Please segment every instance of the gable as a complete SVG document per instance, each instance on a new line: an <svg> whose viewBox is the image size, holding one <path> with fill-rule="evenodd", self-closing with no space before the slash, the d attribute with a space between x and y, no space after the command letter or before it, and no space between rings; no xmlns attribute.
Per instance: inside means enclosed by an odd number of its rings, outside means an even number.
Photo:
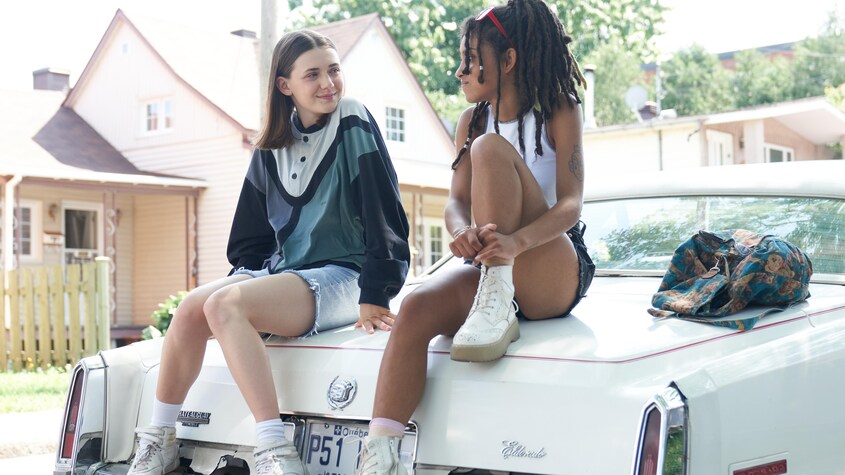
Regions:
<svg viewBox="0 0 845 475"><path fill-rule="evenodd" d="M385 128L387 107L404 110L405 142L386 140L400 183L425 187L447 189L451 179L450 165L454 157L454 148L452 140L400 53L387 31L379 21L362 35L343 60L346 94L361 100L367 107L381 127Z"/></svg>
<svg viewBox="0 0 845 475"><path fill-rule="evenodd" d="M245 129L227 114L223 112L177 74L126 18L118 12L73 90L69 94L64 104L71 108L117 149L124 152L141 148L156 147L175 142L194 142L224 135L245 133ZM145 104L167 100L171 106L174 126L165 133L148 133L145 129Z"/></svg>

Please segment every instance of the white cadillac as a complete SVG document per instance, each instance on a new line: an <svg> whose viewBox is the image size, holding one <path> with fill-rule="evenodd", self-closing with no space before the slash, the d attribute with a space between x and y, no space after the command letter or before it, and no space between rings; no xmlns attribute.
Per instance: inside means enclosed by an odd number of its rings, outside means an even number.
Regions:
<svg viewBox="0 0 845 475"><path fill-rule="evenodd" d="M587 224L586 241L599 270L586 298L568 318L520 324L522 336L501 360L489 363L464 363L450 360L450 337L439 337L430 342L425 396L409 423L399 451L410 473L423 474L715 474L750 475L843 473L845 469L845 181L845 160L726 166L600 179L588 182L583 218ZM763 317L752 330L742 331L673 319L655 319L646 312L675 247L699 229L717 230L736 228L775 233L801 248L813 259L814 273L808 301ZM306 339L270 339L267 344L277 386L281 416L311 475L352 475L371 412L380 361L389 333L370 335L349 326ZM134 450L134 428L150 419L162 341L153 340L103 352L78 363L70 386L54 474L125 474ZM190 391L177 426L183 472L209 474L218 467L252 464L254 421L228 371L218 344L211 340L199 379ZM751 316L766 309L746 308L739 316ZM439 266L461 265L456 258ZM409 282L403 296L419 283ZM392 302L396 311L402 296Z"/></svg>

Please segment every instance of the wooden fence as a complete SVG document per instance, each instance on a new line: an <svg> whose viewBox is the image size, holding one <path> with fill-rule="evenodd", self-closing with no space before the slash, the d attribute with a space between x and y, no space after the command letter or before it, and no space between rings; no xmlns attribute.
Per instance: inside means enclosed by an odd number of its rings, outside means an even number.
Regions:
<svg viewBox="0 0 845 475"><path fill-rule="evenodd" d="M67 364L75 364L81 357L92 355L110 346L109 300L110 296L109 257L97 257L96 262L52 267L23 268L0 273L0 350L0 372L52 366L63 367Z"/></svg>

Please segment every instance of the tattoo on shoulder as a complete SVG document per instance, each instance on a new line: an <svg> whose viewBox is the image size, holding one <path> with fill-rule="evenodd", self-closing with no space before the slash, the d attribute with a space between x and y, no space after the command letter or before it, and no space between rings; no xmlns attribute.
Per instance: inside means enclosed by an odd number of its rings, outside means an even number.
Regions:
<svg viewBox="0 0 845 475"><path fill-rule="evenodd" d="M580 144L576 144L573 149L573 151L569 163L569 170L575 177L579 182L584 182L583 157L582 149Z"/></svg>

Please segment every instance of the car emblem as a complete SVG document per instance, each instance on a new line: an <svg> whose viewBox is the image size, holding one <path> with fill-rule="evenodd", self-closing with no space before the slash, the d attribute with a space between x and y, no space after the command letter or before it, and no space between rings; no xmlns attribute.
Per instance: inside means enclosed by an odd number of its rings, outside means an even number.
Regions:
<svg viewBox="0 0 845 475"><path fill-rule="evenodd" d="M330 407L334 409L342 409L350 404L356 395L357 387L357 381L353 378L344 378L337 376L330 384L327 395L327 399Z"/></svg>
<svg viewBox="0 0 845 475"><path fill-rule="evenodd" d="M201 424L206 425L210 424L211 412L191 411L181 410L177 418L177 422L181 422L183 426L192 427L197 427Z"/></svg>
<svg viewBox="0 0 845 475"><path fill-rule="evenodd" d="M544 448L540 448L539 450L530 450L528 449L518 441L506 441L502 441L502 446L501 453L504 459L513 458L533 458L537 459L545 457L547 454Z"/></svg>

